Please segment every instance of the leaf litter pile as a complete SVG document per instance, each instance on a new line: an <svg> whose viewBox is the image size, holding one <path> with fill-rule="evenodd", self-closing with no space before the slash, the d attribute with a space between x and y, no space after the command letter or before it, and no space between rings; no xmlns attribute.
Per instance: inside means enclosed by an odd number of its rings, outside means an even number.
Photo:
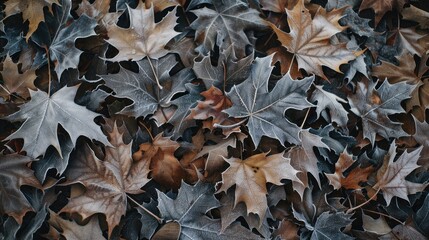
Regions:
<svg viewBox="0 0 429 240"><path fill-rule="evenodd" d="M429 7L426 1L408 0L148 0L9 0L0 4L0 59L0 239L353 239L425 239L429 234L429 113Z"/></svg>

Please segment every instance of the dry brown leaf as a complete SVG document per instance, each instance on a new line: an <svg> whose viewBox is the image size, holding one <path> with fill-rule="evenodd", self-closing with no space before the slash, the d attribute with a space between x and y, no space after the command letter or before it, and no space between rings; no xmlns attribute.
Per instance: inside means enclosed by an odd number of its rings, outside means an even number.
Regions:
<svg viewBox="0 0 429 240"><path fill-rule="evenodd" d="M153 7L148 9L145 8L144 3L140 2L136 9L133 9L128 6L128 10L130 18L130 27L126 29L119 27L115 24L109 25L106 26L109 38L107 42L119 50L119 53L114 57L106 60L113 61L124 61L131 60L136 61L140 60L146 56L153 59L158 59L161 57L166 55L169 51L165 49L166 44L179 33L174 30L177 21L176 12L176 8L171 12L170 12L159 22L155 23Z"/></svg>
<svg viewBox="0 0 429 240"><path fill-rule="evenodd" d="M403 8L403 9L401 13L404 19L409 20L411 20L417 22L422 29L429 29L429 12L423 11L423 10L412 5L409 6L411 7Z"/></svg>
<svg viewBox="0 0 429 240"><path fill-rule="evenodd" d="M162 185L176 189L180 187L182 179L196 178L195 170L192 167L186 168L182 165L174 155L174 153L180 146L179 142L173 141L167 137L163 137L161 132L155 137L151 143L144 143L139 146L139 150L133 154L133 159L143 161L150 163L151 178Z"/></svg>
<svg viewBox="0 0 429 240"><path fill-rule="evenodd" d="M346 48L345 44L341 44L333 45L330 41L331 37L345 29L345 27L341 26L338 22L343 16L343 9L337 9L327 12L323 8L319 8L313 19L309 11L305 8L303 0L302 0L291 10L286 10L288 17L288 23L291 31L287 33L279 29L274 24L269 23L272 28L277 35L278 39L282 44L290 53L294 54L291 61L292 65L290 68L301 68L310 73L318 75L327 79L323 72L322 66L326 66L338 72L341 72L339 68L341 64L345 64L357 57L361 52L354 53ZM295 57L298 65L297 67L293 63Z"/></svg>
<svg viewBox="0 0 429 240"><path fill-rule="evenodd" d="M291 166L291 161L289 158L285 158L282 153L267 156L268 153L262 153L251 156L245 160L234 158L225 159L230 165L230 167L222 173L222 185L218 192L224 191L225 192L234 185L236 186L235 191L235 201L234 205L236 205L240 202L245 202L247 209L247 213L256 213L259 217L259 219L264 219L268 207L266 195L267 193L266 183L271 183L277 185L282 185L281 179L285 179L300 182L299 178L295 175L299 172Z"/></svg>
<svg viewBox="0 0 429 240"><path fill-rule="evenodd" d="M18 70L18 65L13 62L11 58L8 55L3 62L3 68L1 72L2 77L5 85L0 85L0 96L4 98L5 100L9 99L11 94L16 93L23 98L27 98L30 96L29 89L36 90L34 83L34 81L36 78L35 70L30 69L21 74Z"/></svg>
<svg viewBox="0 0 429 240"><path fill-rule="evenodd" d="M400 11L408 0L363 0L360 6L359 11L361 11L365 9L373 9L375 13L375 25L377 25L385 14L386 12L391 11L395 9Z"/></svg>
<svg viewBox="0 0 429 240"><path fill-rule="evenodd" d="M421 147L411 152L406 151L394 161L396 154L396 148L395 143L392 143L389 150L389 154L385 157L383 165L377 172L377 183L372 187L378 191L382 189L385 200L389 206L393 197L403 198L409 202L408 195L423 191L428 184L424 184L411 182L405 179L412 171L420 167L417 163L421 152L423 147Z"/></svg>
<svg viewBox="0 0 429 240"><path fill-rule="evenodd" d="M108 235L110 237L114 227L118 225L123 214L125 214L127 206L127 194L136 194L144 192L140 189L150 180L147 177L149 173L149 162L142 160L133 160L131 156L131 144L124 144L122 133L115 124L114 128L109 134L110 141L113 147L105 147L105 159L100 161L91 148L86 144L84 144L83 150L77 154L70 161L68 168L65 173L69 184L80 183L84 185L87 190L84 194L70 199L69 203L60 211L65 212L78 212L84 219L96 213L101 213L105 214L108 225Z"/></svg>
<svg viewBox="0 0 429 240"><path fill-rule="evenodd" d="M346 150L342 153L341 153L337 162L335 165L335 173L331 174L325 174L329 180L331 185L334 186L334 189L340 189L342 186L346 189L361 189L359 183L367 181L368 177L375 169L371 166L365 168L361 168L358 166L353 169L346 177L342 174L350 167L351 167L355 160L353 160L352 155L348 154Z"/></svg>
<svg viewBox="0 0 429 240"><path fill-rule="evenodd" d="M184 5L186 2L186 0L145 0L145 5L147 9L151 8L151 7L153 3L154 11L157 12L161 11L169 7L178 6L184 6Z"/></svg>
<svg viewBox="0 0 429 240"><path fill-rule="evenodd" d="M261 0L260 3L262 5L262 9L265 10L280 13L285 13L285 8L290 9L291 9L297 4L299 0Z"/></svg>
<svg viewBox="0 0 429 240"><path fill-rule="evenodd" d="M297 240L299 239L299 235L298 234L299 228L296 224L291 221L284 219L280 222L279 228L275 230L274 234L280 237L280 239L285 240Z"/></svg>
<svg viewBox="0 0 429 240"><path fill-rule="evenodd" d="M49 12L52 13L52 4L60 5L58 0L10 0L5 3L6 7L5 10L6 16L10 16L22 12L23 20L24 22L27 21L29 22L29 28L27 33L25 37L27 41L36 30L37 30L39 23L45 20L43 11L44 7L48 7Z"/></svg>

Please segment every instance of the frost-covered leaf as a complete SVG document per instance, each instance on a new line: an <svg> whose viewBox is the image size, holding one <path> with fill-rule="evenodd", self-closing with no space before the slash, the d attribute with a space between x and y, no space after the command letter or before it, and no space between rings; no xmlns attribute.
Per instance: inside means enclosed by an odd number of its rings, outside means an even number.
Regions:
<svg viewBox="0 0 429 240"><path fill-rule="evenodd" d="M74 146L78 137L83 136L99 141L106 145L110 145L106 137L101 131L99 126L94 123L93 119L99 115L88 110L84 107L76 104L74 101L78 86L73 87L65 87L60 89L51 96L42 91L30 91L31 99L29 102L22 105L19 111L6 117L8 121L24 121L20 128L15 132L8 136L7 140L19 138L24 139L24 145L23 150L30 156L34 158L44 154L47 148L51 145L55 147L60 154L61 150L57 136L58 124L60 124L69 134Z"/></svg>
<svg viewBox="0 0 429 240"><path fill-rule="evenodd" d="M300 129L297 125L284 118L285 111L289 109L294 109L301 110L313 105L306 100L306 92L310 85L313 81L314 77L310 77L300 80L294 80L287 74L278 81L273 89L269 91L268 84L272 68L271 66L272 56L262 58L257 58L252 68L250 76L242 83L233 87L227 95L231 100L234 105L230 108L225 110L226 113L235 118L246 118L250 135L256 147L259 145L262 136L266 136L278 139L282 145L286 141L293 143L299 143L298 133Z"/></svg>

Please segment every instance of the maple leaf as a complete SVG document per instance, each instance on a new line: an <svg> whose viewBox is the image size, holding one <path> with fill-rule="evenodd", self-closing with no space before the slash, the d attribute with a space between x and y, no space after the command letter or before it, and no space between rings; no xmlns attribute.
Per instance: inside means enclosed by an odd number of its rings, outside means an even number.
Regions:
<svg viewBox="0 0 429 240"><path fill-rule="evenodd" d="M80 152L73 156L65 173L69 184L80 183L84 185L86 189L85 193L79 196L71 198L69 202L60 212L77 212L85 219L95 213L101 213L105 214L109 229L108 234L110 237L114 227L120 223L121 216L125 214L127 206L127 194L136 194L144 192L140 189L150 180L146 177L149 173L149 162L141 160L133 160L131 153L131 143L127 144L123 142L123 135L115 123L112 131L108 133L112 147L106 147L104 161L99 159L91 148L85 143Z"/></svg>
<svg viewBox="0 0 429 240"><path fill-rule="evenodd" d="M133 154L133 159L150 163L151 178L162 185L171 187L177 189L180 187L181 180L188 177L188 175L195 171L192 169L185 169L174 155L174 153L180 146L179 142L173 141L167 137L163 137L161 133L154 137L155 138L151 142L140 144L139 149L136 153Z"/></svg>
<svg viewBox="0 0 429 240"><path fill-rule="evenodd" d="M137 117L152 114L160 107L166 107L171 104L171 100L176 93L186 92L185 83L189 82L195 77L190 69L185 69L172 76L169 74L171 70L177 63L174 55L168 55L158 60L153 60L154 71L151 70L150 64L148 58L137 62L138 68L138 73L131 71L121 67L117 74L102 75L101 77L106 81L106 85L115 91L117 97L125 97L131 99L134 103L122 109L121 113ZM162 89L158 89L156 78L163 87Z"/></svg>
<svg viewBox="0 0 429 240"><path fill-rule="evenodd" d="M4 82L4 86L0 84L0 96L4 98L5 100L9 99L11 94L16 93L20 96L24 98L29 98L29 93L28 89L36 90L34 83L34 81L36 78L35 70L33 69L28 70L21 74L18 70L18 65L13 62L11 58L8 55L3 62L3 68L1 72L2 77Z"/></svg>
<svg viewBox="0 0 429 240"><path fill-rule="evenodd" d="M238 239L260 239L259 237L239 224L233 224L222 233L220 235L221 223L219 219L210 218L205 214L220 205L218 201L214 196L214 186L210 184L199 182L193 186L187 184L183 182L177 196L174 200L163 193L157 190L158 196L158 208L164 220L176 221L180 224L181 230L179 239Z"/></svg>
<svg viewBox="0 0 429 240"><path fill-rule="evenodd" d="M219 209L221 217L221 225L222 227L221 232L225 231L228 227L240 217L244 218L250 229L256 229L260 234L264 236L264 238L269 239L271 234L269 229L268 218L273 219L268 208L267 213L265 218L260 221L258 216L254 214L247 214L246 204L242 203L235 204L234 192L230 190L227 194L223 195L220 200L221 206ZM259 223L262 222L262 224Z"/></svg>
<svg viewBox="0 0 429 240"><path fill-rule="evenodd" d="M332 120L332 122L336 122L339 126L345 127L348 121L347 112L341 104L342 103L346 103L348 102L334 94L324 90L322 86L315 85L316 89L312 93L310 100L313 103L317 101L316 110L318 117L320 117L321 112L325 110L325 109L329 109L330 116Z"/></svg>
<svg viewBox="0 0 429 240"><path fill-rule="evenodd" d="M349 225L354 221L350 219L352 216L341 212L335 213L323 212L318 218L312 230L311 239L355 239L350 236L343 233L340 229Z"/></svg>
<svg viewBox="0 0 429 240"><path fill-rule="evenodd" d="M105 40L114 47L120 51L115 57L106 59L110 61L124 61L131 60L135 61L140 60L146 56L153 59L158 59L166 55L169 51L165 49L166 44L179 33L174 30L177 21L176 12L176 8L171 12L168 13L160 22L156 23L154 21L154 10L153 6L149 9L145 8L144 4L140 2L136 9L132 9L127 4L128 11L130 18L130 27L126 29L119 27L115 24L106 26L108 33L109 39Z"/></svg>
<svg viewBox="0 0 429 240"><path fill-rule="evenodd" d="M349 154L345 150L340 155L336 164L335 165L335 173L331 174L325 174L329 181L332 186L334 186L334 189L340 189L342 186L346 189L361 189L358 183L366 182L369 176L374 170L372 166L364 168L356 167L351 170L345 178L344 172L351 167L354 163L353 156Z"/></svg>
<svg viewBox="0 0 429 240"><path fill-rule="evenodd" d="M232 45L224 50L220 52L216 67L213 64L210 56L203 57L201 61L195 61L194 64L193 69L197 77L203 80L206 88L208 89L212 86L214 86L225 91L230 90L233 85L238 84L242 82L249 76L251 69L251 64L254 58L254 54L251 54L243 58L239 59L236 56L234 50Z"/></svg>
<svg viewBox="0 0 429 240"><path fill-rule="evenodd" d="M204 125L211 130L218 124L231 125L224 123L228 121L228 115L222 111L232 106L231 101L224 95L222 91L217 88L213 86L200 94L206 99L203 101L199 101L197 106L191 110L189 117L190 118L201 120L206 120Z"/></svg>
<svg viewBox="0 0 429 240"><path fill-rule="evenodd" d="M422 146L411 152L406 151L401 155L394 161L396 156L396 147L394 143L392 143L389 149L388 155L384 158L383 166L378 170L377 175L377 183L372 187L377 190L381 190L388 206L394 196L409 201L408 195L423 191L428 184L426 183L424 184L411 182L405 179L412 171L420 167L417 163L422 150Z"/></svg>
<svg viewBox="0 0 429 240"><path fill-rule="evenodd" d="M303 130L299 132L301 144L292 148L286 152L285 157L290 158L292 167L299 171L297 175L299 181L292 181L293 187L298 193L302 198L305 190L309 185L307 174L311 173L316 180L320 187L321 185L321 181L319 175L318 161L313 149L314 147L329 148L326 144L322 142L322 137L311 133L307 130Z"/></svg>
<svg viewBox="0 0 429 240"><path fill-rule="evenodd" d="M214 49L215 45L219 46L220 49L227 49L232 44L237 57L241 58L245 56L245 48L247 44L250 44L249 40L245 33L246 30L251 29L255 30L264 28L265 24L259 16L259 12L248 7L247 4L240 0L225 0L221 2L217 1L212 2L214 10L205 7L201 9L193 10L191 11L198 17L195 21L191 23L190 27L196 30L195 39L197 42L201 44L197 51L205 54Z"/></svg>
<svg viewBox="0 0 429 240"><path fill-rule="evenodd" d="M32 186L38 188L42 188L41 184L34 176L33 170L28 167L28 164L33 160L29 157L15 154L11 154L7 155L0 155L0 214L7 214L11 216L20 224L22 224L24 215L29 211L34 211L33 208L28 201L23 193L21 192L20 187L24 185Z"/></svg>
<svg viewBox="0 0 429 240"><path fill-rule="evenodd" d="M220 171L224 164L224 160L228 155L228 147L230 147L235 148L237 143L237 137L233 136L229 136L231 137L225 139L218 143L214 145L212 145L204 146L198 153L194 158L195 159L202 157L207 154L207 157L205 163L205 169L208 173L208 175L212 175Z"/></svg>
<svg viewBox="0 0 429 240"><path fill-rule="evenodd" d="M260 3L262 5L262 9L265 10L280 13L285 13L285 8L290 9L294 7L300 0L261 0Z"/></svg>
<svg viewBox="0 0 429 240"><path fill-rule="evenodd" d="M405 4L409 0L381 0L383 1L375 0L363 0L360 6L359 11L361 11L365 9L373 9L375 13L375 25L377 26L382 18L384 16L386 12L391 11L394 9L401 10Z"/></svg>
<svg viewBox="0 0 429 240"><path fill-rule="evenodd" d="M111 0L96 0L91 4L89 0L81 0L83 1L79 4L79 8L76 11L77 14L81 16L81 15L86 14L88 17L93 18L100 20L104 18L109 11L110 5Z"/></svg>
<svg viewBox="0 0 429 240"><path fill-rule="evenodd" d="M6 138L6 140L20 138L24 139L24 143L23 150L27 152L27 155L35 158L44 154L47 148L51 145L55 147L60 154L61 150L57 136L58 123L68 132L74 146L78 137L82 135L101 142L106 145L109 145L106 136L101 132L100 127L95 124L93 119L99 115L86 109L86 108L76 104L74 101L78 86L73 87L63 87L51 96L41 90L35 91L30 90L31 100L20 107L19 111L3 118L10 121L25 121L19 129Z"/></svg>
<svg viewBox="0 0 429 240"><path fill-rule="evenodd" d="M186 2L186 0L146 0L145 3L146 8L150 8L152 4L155 12L158 12L163 10L169 7L178 6L184 6Z"/></svg>
<svg viewBox="0 0 429 240"><path fill-rule="evenodd" d="M222 174L222 185L218 192L224 191L225 192L234 185L236 186L235 195L235 201L234 205L236 205L240 202L245 202L247 209L247 213L255 213L262 219L264 219L268 206L266 196L267 192L266 183L269 182L278 185L282 185L281 179L285 179L300 182L299 178L295 175L299 172L291 166L291 159L283 157L283 153L267 156L268 153L262 153L251 156L245 160L234 158L224 159L231 165Z"/></svg>
<svg viewBox="0 0 429 240"><path fill-rule="evenodd" d="M96 35L94 29L97 24L95 20L85 15L83 15L77 19L67 26L62 25L63 27L58 29L56 34L49 48L51 60L55 60L55 70L57 73L59 79L64 71L69 68L77 68L79 63L79 57L83 52L75 47L75 41L79 38L85 38L91 36ZM68 15L68 11L64 10Z"/></svg>
<svg viewBox="0 0 429 240"><path fill-rule="evenodd" d="M401 123L391 121L388 116L394 114L404 112L400 104L403 100L408 99L415 86L403 82L395 84L391 84L387 81L384 81L381 86L376 89L375 86L378 84L370 80L368 81L362 81L357 83L356 93L352 95L348 96L349 103L351 107L351 111L362 119L363 137L369 139L370 143L374 145L376 133L387 139L391 137L397 138L403 136L409 135L401 129Z"/></svg>
<svg viewBox="0 0 429 240"><path fill-rule="evenodd" d="M306 100L306 92L310 85L313 81L314 77L310 77L300 80L292 80L288 74L282 77L276 84L270 93L268 90L268 83L272 68L271 66L272 56L262 58L257 58L252 68L250 76L242 83L233 87L227 94L234 106L224 111L229 115L236 118L247 118L248 120L246 124L255 146L258 146L262 136L267 136L273 138L278 139L282 145L287 141L291 143L299 143L298 137L299 127L283 117L287 109L296 109L300 110L313 105Z"/></svg>
<svg viewBox="0 0 429 240"><path fill-rule="evenodd" d="M423 10L412 5L409 5L411 6L402 9L401 14L405 20L411 20L417 22L422 29L429 29L429 12Z"/></svg>
<svg viewBox="0 0 429 240"><path fill-rule="evenodd" d="M345 44L332 45L329 39L336 34L344 30L346 28L339 25L338 21L342 16L343 9L338 9L328 12L320 7L312 20L311 15L304 5L304 1L302 0L291 10L286 9L287 16L290 32L287 33L279 29L274 24L269 23L271 27L277 35L278 39L287 50L296 58L299 68L306 70L306 72L315 74L327 79L323 72L322 65L341 73L339 66L355 59L361 52L354 53L346 48ZM292 69L293 59L289 62Z"/></svg>
<svg viewBox="0 0 429 240"><path fill-rule="evenodd" d="M10 0L6 2L6 6L5 10L6 16L10 16L22 12L23 20L29 22L29 28L27 33L25 37L27 41L36 30L37 30L39 23L45 20L43 11L44 7L48 7L48 11L52 13L52 4L56 4L56 5L60 6L58 0Z"/></svg>
<svg viewBox="0 0 429 240"><path fill-rule="evenodd" d="M415 28L398 28L397 33L397 38L396 40L403 51L418 55L418 56L422 56L426 51L429 46L427 44L427 38L424 38L428 35L422 35L418 34L415 30Z"/></svg>
<svg viewBox="0 0 429 240"><path fill-rule="evenodd" d="M50 214L49 215L50 217L48 222L50 225L50 233L56 235L59 239L61 234L67 240L93 239L105 239L102 234L99 224L98 217L96 216L91 217L89 221L86 225L82 226L73 221L69 221L62 218L57 214L49 209Z"/></svg>
<svg viewBox="0 0 429 240"><path fill-rule="evenodd" d="M416 71L416 64L413 57L410 53L404 53L398 57L398 65L385 61L381 61L381 65L373 66L372 70L372 74L380 79L386 78L391 83L407 82L405 83L417 85L411 93L411 98L405 101L405 109L408 111L416 110L412 112L421 122L424 118L424 114L425 110L429 104L429 78L424 79L423 76L429 68L426 64L426 61L429 55L425 55ZM418 110L413 109L416 106Z"/></svg>

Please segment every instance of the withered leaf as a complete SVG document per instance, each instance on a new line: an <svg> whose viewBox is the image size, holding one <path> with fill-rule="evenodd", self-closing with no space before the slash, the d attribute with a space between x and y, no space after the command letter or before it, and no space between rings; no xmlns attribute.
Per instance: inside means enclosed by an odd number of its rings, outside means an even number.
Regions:
<svg viewBox="0 0 429 240"><path fill-rule="evenodd" d="M149 162L142 160L132 160L131 143L127 144L123 142L122 133L115 124L113 130L108 133L112 147L106 147L104 160L98 159L93 150L86 144L80 148L81 151L72 156L69 166L65 173L69 184L76 183L80 183L85 186L86 192L81 195L70 199L69 203L61 210L62 212L79 213L84 219L96 213L101 213L105 214L109 229L108 231L110 236L114 227L118 225L127 208L127 194L137 194L143 192L142 187L149 181L148 177L149 171Z"/></svg>
<svg viewBox="0 0 429 240"><path fill-rule="evenodd" d="M179 33L173 30L177 20L176 13L176 9L166 15L160 22L156 23L154 21L154 10L153 6L147 10L144 3L140 2L136 9L133 9L127 5L128 11L130 18L130 27L125 29L114 24L106 26L109 38L107 42L119 50L119 52L115 57L107 59L110 61L123 61L132 60L136 61L140 60L146 56L153 59L158 59L166 55L169 51L165 49L166 44Z"/></svg>
<svg viewBox="0 0 429 240"><path fill-rule="evenodd" d="M266 183L272 183L278 185L282 185L281 180L285 179L300 182L299 178L295 175L299 172L291 166L291 161L289 158L285 158L282 153L267 156L267 153L262 153L251 156L245 160L234 158L224 159L230 164L229 168L222 173L222 185L218 192L224 191L225 193L230 188L235 185L235 201L234 205L236 205L240 202L245 202L247 209L247 213L255 213L262 219L264 219L268 206L266 196L267 192Z"/></svg>

